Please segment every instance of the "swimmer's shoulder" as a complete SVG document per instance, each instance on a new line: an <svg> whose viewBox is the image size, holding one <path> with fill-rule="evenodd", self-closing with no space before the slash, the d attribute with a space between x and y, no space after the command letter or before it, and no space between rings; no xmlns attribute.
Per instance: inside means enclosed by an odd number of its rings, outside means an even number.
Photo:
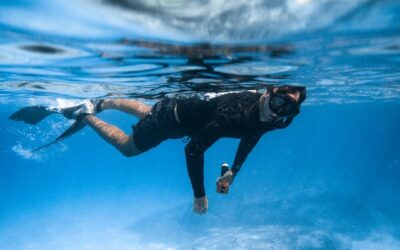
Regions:
<svg viewBox="0 0 400 250"><path fill-rule="evenodd" d="M240 91L232 91L220 92L214 93L216 92L210 93L206 93L205 95L209 101L210 100L215 99L215 98L220 99L240 98L247 97L254 97L259 98L262 94L256 90L242 90Z"/></svg>

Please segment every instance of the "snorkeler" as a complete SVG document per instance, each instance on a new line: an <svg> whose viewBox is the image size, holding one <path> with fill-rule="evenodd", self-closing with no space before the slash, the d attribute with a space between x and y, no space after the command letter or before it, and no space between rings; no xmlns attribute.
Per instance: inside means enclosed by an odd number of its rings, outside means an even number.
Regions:
<svg viewBox="0 0 400 250"><path fill-rule="evenodd" d="M204 152L219 139L224 137L237 138L241 140L231 169L224 171L224 175L217 179L217 192L227 193L235 178L248 155L264 133L275 129L287 127L300 111L300 104L306 99L306 92L305 87L295 86L270 86L264 94L249 91L237 93L229 93L206 100L197 97L183 98L171 98L165 97L153 106L149 106L136 100L122 99L101 99L88 102L73 108L55 111L62 114L69 119L75 119L76 121L70 130L80 129L86 124L93 128L103 139L115 147L124 155L129 157L138 155L155 147L165 140L181 138L187 135L190 139L185 148L187 168L194 194L193 212L201 214L206 213L208 208L208 203L204 186ZM138 123L133 126L133 134L127 135L118 128L99 119L95 115L106 109L116 109L134 115L140 119ZM17 112L9 118L16 120L25 120ZM47 115L43 114L39 120Z"/></svg>

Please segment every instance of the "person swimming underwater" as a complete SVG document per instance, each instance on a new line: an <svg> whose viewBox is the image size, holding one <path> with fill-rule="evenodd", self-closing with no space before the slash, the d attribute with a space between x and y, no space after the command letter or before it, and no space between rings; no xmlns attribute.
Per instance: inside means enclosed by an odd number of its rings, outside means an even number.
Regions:
<svg viewBox="0 0 400 250"><path fill-rule="evenodd" d="M248 91L224 94L207 100L198 97L182 98L175 98L165 97L152 106L147 105L136 100L124 99L103 99L93 100L73 108L63 110L64 116L69 119L74 119L90 126L107 142L112 145L127 157L136 156L151 149L168 139L176 139L188 136L190 139L185 148L186 164L194 195L193 212L200 214L207 213L208 203L204 185L204 152L219 139L224 137L239 138L240 142L231 169L227 170L224 175L217 179L217 192L227 193L244 162L263 134L276 129L286 128L300 112L300 106L306 97L306 88L301 86L269 86L264 94ZM140 119L137 124L133 125L133 133L128 135L118 128L103 121L94 116L100 112L109 109L114 109L134 115Z"/></svg>

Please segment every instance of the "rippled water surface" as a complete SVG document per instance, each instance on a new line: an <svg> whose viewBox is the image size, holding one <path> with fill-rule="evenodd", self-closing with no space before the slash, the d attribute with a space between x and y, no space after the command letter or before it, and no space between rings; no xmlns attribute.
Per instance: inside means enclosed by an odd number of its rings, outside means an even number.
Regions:
<svg viewBox="0 0 400 250"><path fill-rule="evenodd" d="M234 90L259 88L268 84L299 84L309 86L310 97L307 104L383 101L394 101L398 98L400 38L397 1L355 1L350 4L323 1L316 3L310 1L262 2L255 1L253 8L242 3L219 5L210 0L197 14L194 7L201 3L167 2L126 1L111 2L83 1L78 3L72 2L68 4L33 2L4 6L0 54L1 94L4 99L16 95L21 98L53 95L68 98L81 98L109 96L120 96L157 98L167 93ZM210 31L206 34L197 31L197 27L213 27L220 32L230 31L222 39ZM318 17L318 8L322 11L329 7L339 11ZM81 20L83 13L73 4L84 7L90 15ZM148 35L135 31L140 24L147 27ZM188 18L180 12L179 8L187 8L193 11ZM366 23L379 21L381 27L364 27ZM257 25L251 25L245 15L251 15ZM104 30L105 34L91 34L96 29ZM214 19L204 13L209 9L213 11ZM150 18L159 19L157 25L150 22ZM298 18L304 18L305 25L299 25ZM170 23L174 31L163 27ZM234 18L239 27L231 26ZM273 20L274 11L281 14ZM105 17L103 21L97 16L96 12ZM64 18L72 21L64 24ZM130 21L133 30L128 31ZM307 13L296 13L301 9ZM163 22L168 17L173 20ZM241 25L248 27L242 31ZM133 17L140 19L135 23ZM243 39L235 38L241 34Z"/></svg>
<svg viewBox="0 0 400 250"><path fill-rule="evenodd" d="M400 204L398 198L400 174L399 128L400 120L400 2L395 0L314 1L310 0L166 1L101 0L43 1L8 0L0 2L0 135L3 140L0 144L0 249L245 249L400 249ZM233 157L237 141L227 139L218 143L206 156L206 184L209 192L210 210L206 216L198 217L190 212L191 192L186 174L182 143L178 141L167 143L137 159L122 158L89 129L43 152L33 154L30 150L57 137L70 123L56 116L34 127L8 120L9 114L26 105L72 105L89 98L138 98L151 104L166 95L201 95L208 93L244 90L260 90L271 84L306 85L308 90L304 109L296 122L285 131L273 132L257 146L230 195L222 198L212 193L220 163ZM129 131L136 119L105 112L100 117Z"/></svg>

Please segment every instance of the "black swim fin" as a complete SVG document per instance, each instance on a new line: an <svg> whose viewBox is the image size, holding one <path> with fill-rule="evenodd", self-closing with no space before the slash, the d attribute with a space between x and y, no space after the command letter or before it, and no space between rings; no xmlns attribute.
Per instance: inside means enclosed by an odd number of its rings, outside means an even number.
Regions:
<svg viewBox="0 0 400 250"><path fill-rule="evenodd" d="M33 150L30 152L35 152L48 147L68 137L84 128L86 125L86 124L79 120L77 120L65 131L58 137L54 140L51 142Z"/></svg>
<svg viewBox="0 0 400 250"><path fill-rule="evenodd" d="M12 114L9 119L17 121L22 121L26 123L35 125L50 115L56 113L64 115L67 119L73 119L72 116L73 112L80 108L82 104L76 106L60 109L51 109L47 107L43 106L31 106L23 108ZM30 152L35 152L48 147L70 136L84 128L86 125L82 121L78 119L65 131L61 135L51 142L37 148Z"/></svg>
<svg viewBox="0 0 400 250"><path fill-rule="evenodd" d="M50 115L56 113L64 115L67 119L73 119L72 116L73 112L80 108L82 104L76 106L60 109L53 108L53 109L43 106L30 106L22 108L14 113L8 118L15 121L22 121L29 124L35 125Z"/></svg>
<svg viewBox="0 0 400 250"><path fill-rule="evenodd" d="M22 121L26 123L35 125L50 115L55 113L59 113L59 111L55 109L49 109L48 107L42 106L28 106L30 107L25 107L12 114L9 118L10 119L16 121Z"/></svg>

